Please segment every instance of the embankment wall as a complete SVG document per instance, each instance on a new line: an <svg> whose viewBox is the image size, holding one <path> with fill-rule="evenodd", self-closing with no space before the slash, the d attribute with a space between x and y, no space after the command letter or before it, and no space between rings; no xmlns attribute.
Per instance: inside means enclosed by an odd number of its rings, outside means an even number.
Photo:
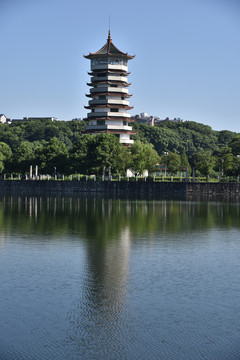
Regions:
<svg viewBox="0 0 240 360"><path fill-rule="evenodd" d="M192 199L211 198L215 199L228 198L238 198L240 195L240 183L212 183L182 182L146 182L106 181L74 181L30 180L0 180L0 192L6 194L36 194L40 195L53 193L66 194L94 194L125 197L146 197L155 198L166 197Z"/></svg>

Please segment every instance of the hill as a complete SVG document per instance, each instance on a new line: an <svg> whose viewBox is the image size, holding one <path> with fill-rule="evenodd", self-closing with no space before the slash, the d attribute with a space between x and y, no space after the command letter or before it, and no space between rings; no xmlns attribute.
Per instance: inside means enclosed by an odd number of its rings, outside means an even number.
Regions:
<svg viewBox="0 0 240 360"><path fill-rule="evenodd" d="M203 150L209 150L213 153L217 152L230 144L232 140L240 134L226 130L218 131L214 131L210 126L194 122L193 121L178 122L167 121L153 127L149 125L134 123L134 128L137 132L135 138L152 143L160 156L164 152L172 152L181 153L183 148L188 156L189 156L196 152Z"/></svg>

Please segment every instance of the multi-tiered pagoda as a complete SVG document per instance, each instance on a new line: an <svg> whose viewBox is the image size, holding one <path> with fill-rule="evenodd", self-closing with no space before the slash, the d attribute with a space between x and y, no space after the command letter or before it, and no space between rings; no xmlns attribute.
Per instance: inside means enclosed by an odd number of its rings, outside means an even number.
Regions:
<svg viewBox="0 0 240 360"><path fill-rule="evenodd" d="M120 51L112 42L111 36L109 31L107 42L100 50L94 53L90 53L84 57L91 60L91 72L88 73L91 77L91 82L87 84L91 87L90 94L85 95L90 98L89 105L84 108L91 110L88 114L87 120L90 122L86 128L86 132L95 134L100 133L112 133L119 137L120 143L127 146L131 145L133 141L129 136L134 133L129 125L130 121L131 123L130 114L126 111L133 108L129 106L128 98L132 96L128 94L128 86L130 85L127 80L127 76L131 73L128 72L128 61L135 57Z"/></svg>

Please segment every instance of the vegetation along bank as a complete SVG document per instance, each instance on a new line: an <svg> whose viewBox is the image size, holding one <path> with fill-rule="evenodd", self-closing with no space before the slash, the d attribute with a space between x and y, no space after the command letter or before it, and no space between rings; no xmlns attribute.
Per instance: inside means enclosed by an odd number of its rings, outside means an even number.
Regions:
<svg viewBox="0 0 240 360"><path fill-rule="evenodd" d="M154 127L143 124L133 123L134 129L138 132L134 136L135 143L130 149L120 145L118 140L114 135L104 134L93 136L84 133L85 125L84 121L66 121L53 122L46 120L29 120L25 122L17 122L10 124L0 124L0 174L28 174L30 166L38 166L39 174L63 174L67 175L72 174L101 175L104 167L107 169L111 168L111 174L125 175L127 169L134 169L139 176L146 168L151 173L156 171L155 164L159 163L169 176L174 175L179 175L188 168L189 175L202 176L209 176L213 178L222 177L237 177L240 173L240 134L226 130L220 131L213 131L210 126L188 121L183 123L165 122Z"/></svg>

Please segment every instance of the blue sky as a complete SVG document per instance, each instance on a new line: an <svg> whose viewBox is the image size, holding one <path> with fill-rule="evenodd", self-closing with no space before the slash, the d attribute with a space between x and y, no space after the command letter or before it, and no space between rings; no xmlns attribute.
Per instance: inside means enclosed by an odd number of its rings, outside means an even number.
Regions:
<svg viewBox="0 0 240 360"><path fill-rule="evenodd" d="M142 112L161 117L177 117L210 125L215 130L225 129L240 132L240 0L150 0L143 2L136 0L121 1L95 0L0 0L0 42L1 46L0 67L0 112L11 118L21 118L25 116L54 116L64 120L69 120L76 117L85 117L87 112L83 107L89 102L85 95L89 90L86 84L89 80L88 74L90 63L83 55L99 50L106 42L110 15L111 21L111 33L114 44L122 51L137 55L129 64L130 75L129 80L132 84L128 91L133 94L130 102L135 108L130 112L134 115Z"/></svg>

